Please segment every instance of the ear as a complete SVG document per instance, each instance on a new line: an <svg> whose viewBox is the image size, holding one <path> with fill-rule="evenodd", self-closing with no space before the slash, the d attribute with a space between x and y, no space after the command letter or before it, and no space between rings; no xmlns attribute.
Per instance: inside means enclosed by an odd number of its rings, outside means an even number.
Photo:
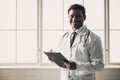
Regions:
<svg viewBox="0 0 120 80"><path fill-rule="evenodd" d="M86 15L84 15L84 20L86 20Z"/></svg>

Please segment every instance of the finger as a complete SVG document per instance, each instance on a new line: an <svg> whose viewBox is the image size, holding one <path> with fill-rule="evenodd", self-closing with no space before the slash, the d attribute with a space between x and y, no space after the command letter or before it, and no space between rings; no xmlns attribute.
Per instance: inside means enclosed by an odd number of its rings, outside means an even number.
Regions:
<svg viewBox="0 0 120 80"><path fill-rule="evenodd" d="M70 64L66 63L63 64L66 66L67 70L68 69L70 68Z"/></svg>

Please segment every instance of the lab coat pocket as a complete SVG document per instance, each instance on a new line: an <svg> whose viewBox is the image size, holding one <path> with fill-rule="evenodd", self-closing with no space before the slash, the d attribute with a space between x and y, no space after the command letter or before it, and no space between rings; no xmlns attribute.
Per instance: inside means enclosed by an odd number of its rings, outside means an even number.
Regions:
<svg viewBox="0 0 120 80"><path fill-rule="evenodd" d="M76 55L77 59L81 61L85 62L89 60L89 56L87 47L87 43L85 47L84 47L82 42L80 43L79 44L77 48L77 53L80 53Z"/></svg>

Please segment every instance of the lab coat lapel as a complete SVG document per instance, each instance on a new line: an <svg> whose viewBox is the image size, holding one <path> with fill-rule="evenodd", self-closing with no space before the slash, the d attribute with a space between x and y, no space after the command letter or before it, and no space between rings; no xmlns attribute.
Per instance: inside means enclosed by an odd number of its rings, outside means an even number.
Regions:
<svg viewBox="0 0 120 80"><path fill-rule="evenodd" d="M77 35L72 46L73 47L77 45L79 43L85 40L82 39L84 39L83 36L84 38L87 32L87 30L86 26L83 26L82 28L77 31Z"/></svg>
<svg viewBox="0 0 120 80"><path fill-rule="evenodd" d="M70 54L70 37L71 33L69 33L68 37L66 39L65 44L63 48L63 52L64 50L63 54L68 60L70 58L68 54Z"/></svg>
<svg viewBox="0 0 120 80"><path fill-rule="evenodd" d="M77 35L72 46L73 48L75 46L82 41L83 38L81 38L85 36L83 35L77 34Z"/></svg>

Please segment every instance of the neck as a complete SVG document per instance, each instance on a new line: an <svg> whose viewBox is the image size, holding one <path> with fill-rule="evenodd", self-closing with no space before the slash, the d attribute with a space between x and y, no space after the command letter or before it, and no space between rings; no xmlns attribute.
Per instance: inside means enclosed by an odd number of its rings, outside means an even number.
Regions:
<svg viewBox="0 0 120 80"><path fill-rule="evenodd" d="M72 28L74 32L82 27L83 26L76 28L72 27L74 28Z"/></svg>

